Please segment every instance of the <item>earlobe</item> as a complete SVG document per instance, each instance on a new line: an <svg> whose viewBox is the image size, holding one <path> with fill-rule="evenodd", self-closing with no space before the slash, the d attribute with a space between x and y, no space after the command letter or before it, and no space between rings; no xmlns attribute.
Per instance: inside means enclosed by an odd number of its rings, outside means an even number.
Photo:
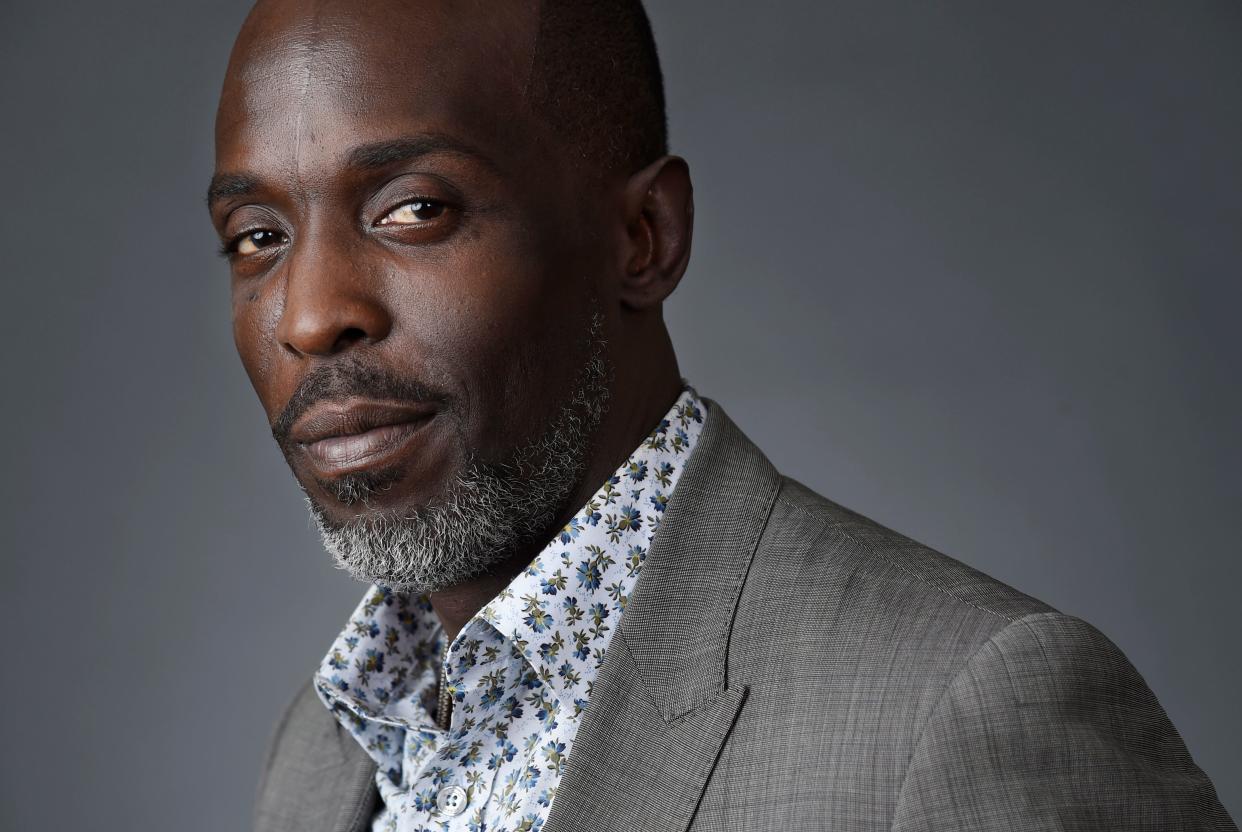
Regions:
<svg viewBox="0 0 1242 832"><path fill-rule="evenodd" d="M656 307L673 292L684 273L689 260L693 223L693 195L689 169L685 160L675 156L664 156L634 174L627 183L625 196L626 228L625 264L619 298L631 309L640 310Z"/></svg>

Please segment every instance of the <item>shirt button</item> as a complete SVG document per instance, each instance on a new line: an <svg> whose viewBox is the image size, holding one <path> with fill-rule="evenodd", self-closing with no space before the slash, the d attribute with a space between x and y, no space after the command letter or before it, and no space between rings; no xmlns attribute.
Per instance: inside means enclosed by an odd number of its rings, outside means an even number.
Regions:
<svg viewBox="0 0 1242 832"><path fill-rule="evenodd" d="M438 813L449 816L457 816L465 810L468 802L468 796L466 790L459 786L449 786L438 791L435 798Z"/></svg>

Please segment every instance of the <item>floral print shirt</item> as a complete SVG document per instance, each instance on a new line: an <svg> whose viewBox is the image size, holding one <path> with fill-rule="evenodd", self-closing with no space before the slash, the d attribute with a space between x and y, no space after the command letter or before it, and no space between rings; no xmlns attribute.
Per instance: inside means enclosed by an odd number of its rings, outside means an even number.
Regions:
<svg viewBox="0 0 1242 832"><path fill-rule="evenodd" d="M545 822L599 667L639 576L650 544L675 485L702 429L706 405L688 385L660 424L526 568L468 622L449 647L446 672L454 703L449 731L440 731L434 720L443 632L427 598L375 587L367 593L318 669L313 682L320 697L378 765L377 784L383 803L372 829L396 832L538 832Z"/></svg>

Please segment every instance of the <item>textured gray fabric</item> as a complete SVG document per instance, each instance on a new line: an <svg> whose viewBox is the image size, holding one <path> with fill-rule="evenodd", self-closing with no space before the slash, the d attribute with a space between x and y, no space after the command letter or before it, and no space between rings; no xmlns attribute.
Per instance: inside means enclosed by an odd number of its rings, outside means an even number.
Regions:
<svg viewBox="0 0 1242 832"><path fill-rule="evenodd" d="M374 785L375 764L354 739L323 705L308 681L291 703L275 734L260 786L255 815L255 830L305 830L309 832L348 832L366 829L380 799Z"/></svg>
<svg viewBox="0 0 1242 832"><path fill-rule="evenodd" d="M704 432L672 499L596 682L544 832L623 830L929 830L956 829L1076 830L1236 830L1142 678L1108 639L1086 624L820 497L779 473L712 402ZM373 799L371 761L306 690L293 704L273 746L256 816L259 832L364 829Z"/></svg>

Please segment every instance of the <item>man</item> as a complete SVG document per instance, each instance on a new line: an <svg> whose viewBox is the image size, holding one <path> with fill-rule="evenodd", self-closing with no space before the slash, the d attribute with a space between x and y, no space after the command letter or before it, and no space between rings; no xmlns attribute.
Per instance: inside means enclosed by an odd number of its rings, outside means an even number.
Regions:
<svg viewBox="0 0 1242 832"><path fill-rule="evenodd" d="M270 0L252 11L234 49L220 105L210 210L232 268L234 333L243 362L331 553L357 577L374 584L278 728L259 794L259 830L631 830L1236 829L1143 680L1106 638L1086 624L854 514L779 475L722 410L683 382L660 311L688 262L694 209L687 163L667 154L662 83L648 22L637 0L303 2Z"/></svg>

